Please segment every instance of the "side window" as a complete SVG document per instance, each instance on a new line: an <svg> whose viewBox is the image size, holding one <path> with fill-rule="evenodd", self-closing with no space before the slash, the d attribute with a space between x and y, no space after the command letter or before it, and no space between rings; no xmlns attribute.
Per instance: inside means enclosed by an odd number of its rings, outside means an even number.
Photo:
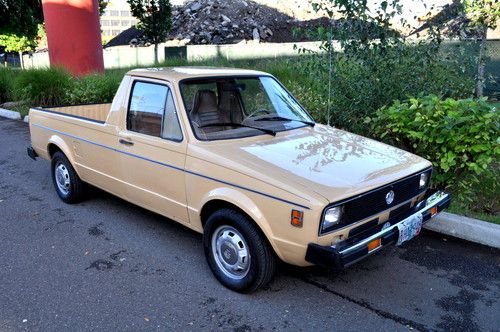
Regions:
<svg viewBox="0 0 500 332"><path fill-rule="evenodd" d="M175 106L172 92L169 89L167 96L164 119L163 120L163 125L161 137L167 139L178 141L182 140L182 134Z"/></svg>
<svg viewBox="0 0 500 332"><path fill-rule="evenodd" d="M182 135L175 108L171 91L167 86L158 84L142 82L135 82L133 86L128 114L127 115L127 129L133 131L147 135L165 138L173 140L182 140Z"/></svg>

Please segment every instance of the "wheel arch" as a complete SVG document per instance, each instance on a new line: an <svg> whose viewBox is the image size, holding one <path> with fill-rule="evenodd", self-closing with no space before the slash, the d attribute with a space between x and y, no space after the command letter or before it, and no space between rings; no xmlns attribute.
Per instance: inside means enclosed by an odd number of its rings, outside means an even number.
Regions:
<svg viewBox="0 0 500 332"><path fill-rule="evenodd" d="M211 214L218 210L226 208L235 210L242 214L256 226L278 257L282 258L281 254L278 249L273 240L273 233L269 224L261 211L253 201L248 196L244 195L240 192L230 189L226 190L223 190L224 194L220 192L216 195L213 191L202 205L199 215L202 228L204 228L207 220Z"/></svg>
<svg viewBox="0 0 500 332"><path fill-rule="evenodd" d="M59 151L64 153L60 147L57 144L53 143L49 143L47 147L47 151L50 158L52 159L54 154Z"/></svg>
<svg viewBox="0 0 500 332"><path fill-rule="evenodd" d="M47 152L50 159L52 159L53 155L57 152L60 151L66 156L77 173L78 175L78 171L75 166L75 162L73 153L71 153L72 151L68 145L61 137L54 135L50 137L50 138L47 145Z"/></svg>

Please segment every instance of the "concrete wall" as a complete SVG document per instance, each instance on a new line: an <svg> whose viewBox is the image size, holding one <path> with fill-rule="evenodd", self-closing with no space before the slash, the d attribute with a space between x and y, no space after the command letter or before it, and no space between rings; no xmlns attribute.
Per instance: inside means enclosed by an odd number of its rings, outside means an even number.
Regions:
<svg viewBox="0 0 500 332"><path fill-rule="evenodd" d="M303 42L301 43L261 43L222 45L186 45L185 58L189 61L205 60L218 57L222 57L229 60L236 59L244 59L267 58L286 56L295 56L299 54L295 47L319 50L320 42ZM141 66L151 66L154 62L154 47L138 47L134 48L127 46L105 48L103 53L105 68L119 68ZM41 52L23 56L26 68L32 68L49 67L49 63L48 52ZM164 47L173 47L162 44L159 47L159 62L165 61Z"/></svg>
<svg viewBox="0 0 500 332"><path fill-rule="evenodd" d="M151 66L154 62L154 46L146 47L139 47L119 46L117 47L112 47L104 49L103 55L104 59L105 68L121 68L141 66ZM163 49L159 46L159 60L160 62L164 60Z"/></svg>
<svg viewBox="0 0 500 332"><path fill-rule="evenodd" d="M187 46L187 57L188 61L193 61L202 60L219 57L225 58L229 60L240 59L277 58L275 57L290 56L294 56L298 55L298 50L295 48L306 48L318 51L321 43L319 42L302 42L300 43L266 43L254 44L256 43L246 44L218 45L191 45Z"/></svg>
<svg viewBox="0 0 500 332"><path fill-rule="evenodd" d="M36 53L23 55L23 59L25 68L38 68L49 67L50 65L49 56L48 52L38 52Z"/></svg>

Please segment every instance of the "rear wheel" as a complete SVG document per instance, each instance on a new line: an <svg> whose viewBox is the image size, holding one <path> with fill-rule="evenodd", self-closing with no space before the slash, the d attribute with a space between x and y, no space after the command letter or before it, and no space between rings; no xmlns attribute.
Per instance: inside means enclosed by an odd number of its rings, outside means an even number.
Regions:
<svg viewBox="0 0 500 332"><path fill-rule="evenodd" d="M59 151L53 154L51 165L53 183L59 197L65 202L70 204L82 201L84 197L85 188L85 184L79 177L66 156L61 152Z"/></svg>
<svg viewBox="0 0 500 332"><path fill-rule="evenodd" d="M215 277L225 286L235 291L248 293L254 291L270 282L275 273L276 259L272 249L261 232L252 221L239 212L229 209L222 209L215 212L209 217L205 226L203 240L206 259Z"/></svg>

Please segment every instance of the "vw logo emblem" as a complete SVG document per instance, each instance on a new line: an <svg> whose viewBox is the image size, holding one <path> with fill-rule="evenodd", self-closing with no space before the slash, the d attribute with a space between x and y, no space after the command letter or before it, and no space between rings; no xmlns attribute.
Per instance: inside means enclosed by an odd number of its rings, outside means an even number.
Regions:
<svg viewBox="0 0 500 332"><path fill-rule="evenodd" d="M389 205L394 201L395 195L394 191L392 190L388 192L385 197L386 203Z"/></svg>

